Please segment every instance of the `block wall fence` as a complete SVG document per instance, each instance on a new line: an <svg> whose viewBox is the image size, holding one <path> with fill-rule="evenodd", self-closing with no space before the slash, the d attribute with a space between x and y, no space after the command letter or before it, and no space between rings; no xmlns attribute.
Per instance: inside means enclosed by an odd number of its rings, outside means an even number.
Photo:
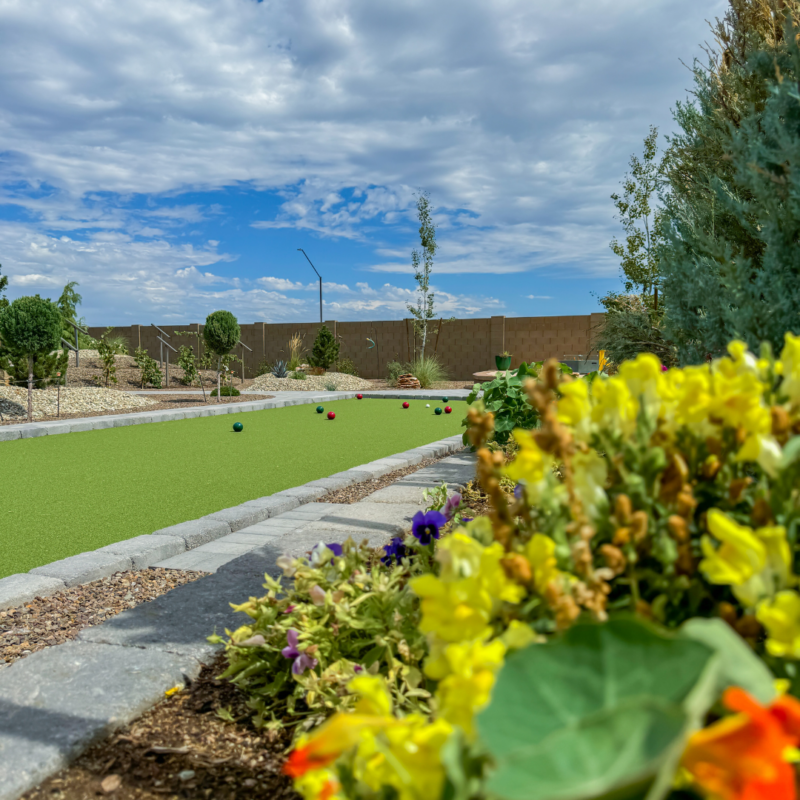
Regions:
<svg viewBox="0 0 800 800"><path fill-rule="evenodd" d="M494 356L506 350L512 354L512 368L526 362L577 355L589 356L592 352L592 341L605 315L597 313L588 315L539 317L502 317L445 321L434 320L429 329L428 353L436 352L453 380L469 380L474 372L494 369ZM363 378L378 378L386 376L386 363L395 360L406 363L416 353L412 319L392 321L356 322L325 321L341 343L340 355L351 359ZM244 361L246 377L252 377L260 364L288 358L287 340L296 332L303 336L305 349L310 352L320 323L241 323L241 340L251 351L238 347L234 350ZM133 325L113 328L114 333L127 337L131 352L141 345L156 360L160 359L161 352L157 329L151 325ZM191 345L199 357L202 346L202 324L179 325L159 324L170 336L169 341L177 351L180 345ZM88 327L90 335L98 339L107 327ZM170 364L177 364L177 354L170 353ZM374 340L376 346L371 348L367 338Z"/></svg>

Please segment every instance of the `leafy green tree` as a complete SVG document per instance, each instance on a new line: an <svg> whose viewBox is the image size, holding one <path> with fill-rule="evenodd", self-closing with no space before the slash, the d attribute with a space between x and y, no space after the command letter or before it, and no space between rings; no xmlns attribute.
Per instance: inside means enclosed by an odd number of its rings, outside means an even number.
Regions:
<svg viewBox="0 0 800 800"><path fill-rule="evenodd" d="M5 296L5 294L8 284L8 277L0 274L0 310L1 310L9 305L9 302Z"/></svg>
<svg viewBox="0 0 800 800"><path fill-rule="evenodd" d="M728 12L711 27L717 47L707 49L708 62L704 66L695 61L693 102L677 104L674 115L680 131L671 138L666 171L668 190L664 197L669 224L660 253L661 284L665 309L664 332L677 346L682 363L697 363L721 352L732 337L745 335L742 304L751 293L746 287L745 271L760 271L764 260L766 243L759 230L764 202L753 195L754 188L741 161L743 144L736 144L745 129L750 140L761 135L763 119L777 67L787 78L796 75L782 28L787 14L800 10L798 0L730 0Z"/></svg>
<svg viewBox="0 0 800 800"><path fill-rule="evenodd" d="M32 421L32 395L34 380L34 357L51 354L60 345L62 315L55 303L37 296L20 297L0 312L0 339L5 347L27 360L28 368L28 422Z"/></svg>
<svg viewBox="0 0 800 800"><path fill-rule="evenodd" d="M664 183L665 156L659 157L657 140L658 129L651 125L649 133L644 140L643 156L632 155L629 163L630 171L625 176L622 183L622 194L615 193L611 195L618 212L618 218L625 232L625 242L619 242L616 237L610 243L611 250L619 257L625 292L639 292L648 304L658 305L659 249L663 237L664 213L662 208L656 207L655 202Z"/></svg>
<svg viewBox="0 0 800 800"><path fill-rule="evenodd" d="M424 356L428 335L428 324L435 317L434 293L430 291L430 282L433 266L433 261L437 248L435 227L428 192L423 192L417 196L417 214L420 225L419 229L421 252L415 248L412 252L412 265L418 286L418 297L416 305L409 304L407 308L414 318L415 334L421 338L420 358Z"/></svg>
<svg viewBox="0 0 800 800"><path fill-rule="evenodd" d="M223 356L227 356L240 339L241 330L236 318L230 311L220 310L208 314L203 331L203 338L207 349L217 356L218 394L219 398L221 382L221 365Z"/></svg>
<svg viewBox="0 0 800 800"><path fill-rule="evenodd" d="M77 316L77 307L82 303L82 296L75 289L79 284L75 280L66 284L61 295L56 303L64 318L62 337L68 341L74 341L75 331L68 322L72 322L81 327L85 327L85 320ZM79 347L88 349L98 347L98 341L87 335L79 332L78 337Z"/></svg>
<svg viewBox="0 0 800 800"><path fill-rule="evenodd" d="M326 325L322 325L317 333L309 360L311 366L327 369L339 358L340 343Z"/></svg>

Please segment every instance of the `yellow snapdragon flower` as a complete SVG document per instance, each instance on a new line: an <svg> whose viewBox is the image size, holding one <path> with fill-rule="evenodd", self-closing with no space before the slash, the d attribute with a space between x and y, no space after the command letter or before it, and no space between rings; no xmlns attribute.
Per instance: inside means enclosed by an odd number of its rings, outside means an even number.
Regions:
<svg viewBox="0 0 800 800"><path fill-rule="evenodd" d="M634 360L624 362L620 365L618 374L620 379L625 383L636 405L636 414L642 409L648 417L655 418L660 414L664 381L660 360L652 353L640 353Z"/></svg>
<svg viewBox="0 0 800 800"><path fill-rule="evenodd" d="M496 639L487 643L484 638L473 641L446 645L442 654L433 665L433 676L426 663L425 673L440 680L436 692L439 714L449 722L460 727L468 737L474 736L474 716L489 702L497 671L502 666L506 648L503 641Z"/></svg>
<svg viewBox="0 0 800 800"><path fill-rule="evenodd" d="M711 391L711 372L707 366L691 366L683 369L673 369L665 373L665 380L663 388L663 395L665 399L665 418L670 429L685 427L698 436L707 436L715 433L715 428L709 419L712 396Z"/></svg>
<svg viewBox="0 0 800 800"><path fill-rule="evenodd" d="M734 594L745 606L754 607L759 600L774 594L776 590L784 588L792 581L791 570L791 552L787 541L785 528L778 526L763 527L754 531L748 527L737 523L717 509L711 509L708 513L708 529L722 545L715 549L710 536L702 536L701 545L705 558L700 562L699 568L709 582L722 585L730 585Z"/></svg>
<svg viewBox="0 0 800 800"><path fill-rule="evenodd" d="M587 441L590 435L591 413L591 405L589 393L589 383L582 378L568 383L564 383L559 386L560 398L558 402L557 416L560 422L567 425L571 428L576 439L580 441Z"/></svg>
<svg viewBox="0 0 800 800"><path fill-rule="evenodd" d="M608 472L608 460L600 456L595 449L585 452L576 452L572 459L573 475L573 483L577 497L587 515L593 518L608 510L608 500L605 489Z"/></svg>
<svg viewBox="0 0 800 800"><path fill-rule="evenodd" d="M757 618L767 631L768 635L766 646L768 652L773 656L796 659L800 658L800 596L794 591L782 591L777 593L775 597L760 604L756 613Z"/></svg>
<svg viewBox="0 0 800 800"><path fill-rule="evenodd" d="M541 483L550 471L552 463L552 458L541 450L531 435L530 431L515 429L512 433L520 448L513 461L505 467L504 472L507 477L518 482L525 482L528 488L532 488Z"/></svg>
<svg viewBox="0 0 800 800"><path fill-rule="evenodd" d="M782 369L783 379L781 390L789 399L794 406L800 404L800 337L787 332L785 336L785 343L780 358L780 362Z"/></svg>
<svg viewBox="0 0 800 800"><path fill-rule="evenodd" d="M611 378L594 380L591 386L592 402L592 422L598 426L625 435L631 434L635 430L638 404L625 381L617 375Z"/></svg>
<svg viewBox="0 0 800 800"><path fill-rule="evenodd" d="M549 583L557 579L560 573L556 567L557 561L555 555L556 543L552 538L543 534L535 533L525 547L525 555L531 566L533 577L533 585L538 594L543 595Z"/></svg>

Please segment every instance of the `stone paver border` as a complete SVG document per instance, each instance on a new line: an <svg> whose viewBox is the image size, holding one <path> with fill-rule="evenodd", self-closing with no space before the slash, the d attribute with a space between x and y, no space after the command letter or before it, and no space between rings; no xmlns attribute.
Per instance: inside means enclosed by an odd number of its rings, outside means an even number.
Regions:
<svg viewBox="0 0 800 800"><path fill-rule="evenodd" d="M296 508L319 499L340 487L378 478L393 471L417 464L424 458L440 457L463 447L460 434L439 441L355 467L331 476L215 512L199 519L185 522L37 567L26 573L19 573L0 579L0 610L21 605L37 596L49 596L65 588L91 582L124 570L143 569Z"/></svg>
<svg viewBox="0 0 800 800"><path fill-rule="evenodd" d="M277 576L276 559L283 547L307 549L329 532L328 525L318 526L321 503L305 504L303 487L297 487L294 509L282 514L309 522L312 530L295 538L291 520L284 535L264 537L264 544L224 564L213 574L187 584L81 632L76 640L42 650L0 672L0 800L14 800L63 767L104 736L141 715L165 696L164 691L197 676L203 664L211 661L219 648L206 640L210 632L236 628L241 621L228 604L260 593L265 572ZM462 485L474 474L474 457L461 453L396 481L378 499L365 498L354 505L362 508L349 516L374 524L375 531L385 537L388 528L409 516L409 499L421 498L422 488L445 482ZM452 437L389 459L414 463L434 452L441 455L461 449L460 437ZM232 535L229 523L205 519L175 527L177 537L201 539L217 526ZM322 510L330 525L340 525L339 537L348 536L345 521L337 522ZM347 472L324 480L353 480ZM386 464L370 468L381 472Z"/></svg>

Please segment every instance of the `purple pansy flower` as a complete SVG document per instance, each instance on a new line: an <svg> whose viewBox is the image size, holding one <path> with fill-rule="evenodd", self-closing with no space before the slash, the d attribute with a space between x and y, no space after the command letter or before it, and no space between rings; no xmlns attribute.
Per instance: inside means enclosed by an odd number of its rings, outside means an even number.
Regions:
<svg viewBox="0 0 800 800"><path fill-rule="evenodd" d="M456 511L461 504L462 498L458 492L448 498L442 510L448 521L452 520Z"/></svg>
<svg viewBox="0 0 800 800"><path fill-rule="evenodd" d="M521 483L517 483L514 488L514 497L518 500L522 498L523 494L524 487Z"/></svg>
<svg viewBox="0 0 800 800"><path fill-rule="evenodd" d="M356 674L358 674L364 671L364 667L358 664L353 664L353 669Z"/></svg>
<svg viewBox="0 0 800 800"><path fill-rule="evenodd" d="M402 537L393 537L388 544L384 545L384 555L381 559L381 562L390 567L393 562L400 563L401 559L408 554Z"/></svg>
<svg viewBox="0 0 800 800"><path fill-rule="evenodd" d="M343 554L343 548L341 544L335 543L330 543L325 546L332 551L335 557L341 557Z"/></svg>
<svg viewBox="0 0 800 800"><path fill-rule="evenodd" d="M441 512L435 510L431 510L427 512L418 511L412 519L412 534L419 540L422 545L426 545L430 544L433 538L438 539L440 534L440 528L444 526L448 520Z"/></svg>
<svg viewBox="0 0 800 800"><path fill-rule="evenodd" d="M462 517L462 522L467 523L465 522L470 522L474 519L470 517Z"/></svg>
<svg viewBox="0 0 800 800"><path fill-rule="evenodd" d="M314 669L317 665L317 660L300 651L298 647L299 636L298 631L292 628L287 631L287 638L288 646L282 649L282 655L288 659L293 659L292 672L295 675L301 675L308 669Z"/></svg>

